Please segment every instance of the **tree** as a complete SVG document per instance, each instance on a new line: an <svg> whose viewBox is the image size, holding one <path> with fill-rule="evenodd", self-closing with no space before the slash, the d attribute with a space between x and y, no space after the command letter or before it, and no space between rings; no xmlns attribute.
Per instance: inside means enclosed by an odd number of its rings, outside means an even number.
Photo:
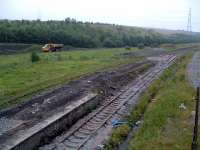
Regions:
<svg viewBox="0 0 200 150"><path fill-rule="evenodd" d="M0 20L0 42L28 43L44 44L49 42L56 43L61 43L69 46L78 47L117 47L132 46L136 46L141 43L148 46L155 45L163 43L173 43L196 42L200 42L200 34L176 34L166 35L158 33L153 30L148 30L140 28L122 26L116 25L96 23L92 23L88 22L84 23L71 18L67 18L63 21L53 21L51 20L47 21L35 20L31 21L25 20L17 20L13 21L5 20Z"/></svg>

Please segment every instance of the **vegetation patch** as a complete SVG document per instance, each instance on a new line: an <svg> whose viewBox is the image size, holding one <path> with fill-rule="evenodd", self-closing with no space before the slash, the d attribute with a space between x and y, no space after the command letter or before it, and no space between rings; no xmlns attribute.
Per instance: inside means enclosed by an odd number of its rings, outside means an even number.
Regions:
<svg viewBox="0 0 200 150"><path fill-rule="evenodd" d="M0 38L0 42L9 43L33 43L42 44L54 42L55 43L60 43L64 44L69 47L95 48L96 47L116 47L133 46L137 46L139 42L141 48L143 44L144 46L151 46L158 45L164 43L175 43L196 42L200 42L200 34L187 34L184 32L175 32L168 34L164 34L155 29L148 29L135 27L116 25L110 24L106 24L87 22L76 21L75 19L66 18L64 21L49 21L31 20L33 21L25 20L0 20L0 31L1 35Z"/></svg>
<svg viewBox="0 0 200 150"><path fill-rule="evenodd" d="M167 149L165 150L171 149L175 149L186 150L191 148L193 122L192 121L191 113L194 109L194 97L195 93L193 88L191 88L187 80L186 75L186 67L192 55L187 55L178 60L178 62L164 72L160 79L155 82L154 85L159 85L159 87L154 97L155 101L149 105L147 109L144 114L144 122L140 129L129 143L129 149L134 150L132 149L154 150ZM184 110L180 108L181 104L185 105L186 109Z"/></svg>
<svg viewBox="0 0 200 150"><path fill-rule="evenodd" d="M118 145L122 143L121 142L125 140L128 134L131 130L131 127L130 126L126 124L127 125L124 125L120 126L113 130L112 134L109 140L104 147L105 150L112 150L117 149Z"/></svg>
<svg viewBox="0 0 200 150"><path fill-rule="evenodd" d="M134 57L125 58L120 55L128 51L123 48L116 48L114 49L88 50L80 51L75 51L52 53L37 53L37 50L31 53L10 55L1 55L0 58L0 109L13 104L18 104L22 99L20 98L32 95L32 94L50 87L61 84L66 83L70 81L78 78L83 75L90 74L103 69L107 69L135 62L142 59ZM138 48L133 48L129 51L136 51Z"/></svg>
<svg viewBox="0 0 200 150"><path fill-rule="evenodd" d="M108 142L105 146L105 149L117 149L118 145L123 142L127 135L123 134L124 128L129 129L127 133L128 134L134 124L143 116L144 122L139 130L129 143L129 149L132 150L145 150L150 149L154 150L167 149L178 149L182 150L186 149L190 149L191 145L192 135L192 125L191 112L194 108L194 102L193 98L194 94L194 90L190 87L186 77L186 67L192 55L192 54L181 57L181 58L173 65L166 70L161 76L160 78L153 82L153 83L142 95L138 103L132 110L129 116L127 116L128 124L117 128L113 130L111 137ZM178 107L182 104L186 105L186 110L182 110ZM122 133L119 132L122 131Z"/></svg>
<svg viewBox="0 0 200 150"><path fill-rule="evenodd" d="M31 60L33 63L39 61L40 59L39 55L34 51L31 53Z"/></svg>

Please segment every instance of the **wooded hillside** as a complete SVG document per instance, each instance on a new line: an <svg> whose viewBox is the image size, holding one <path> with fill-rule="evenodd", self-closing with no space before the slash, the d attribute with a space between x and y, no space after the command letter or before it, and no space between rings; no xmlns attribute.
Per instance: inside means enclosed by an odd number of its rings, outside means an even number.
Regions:
<svg viewBox="0 0 200 150"><path fill-rule="evenodd" d="M106 24L92 23L85 23L77 21L73 19L68 18L63 21L44 21L36 20L32 21L24 20L16 20L12 21L8 20L0 20L0 42L25 43L36 43L41 44L53 42L54 43L63 43L63 44L75 47L112 47L133 46L137 46L138 44L151 45L156 45L162 43L175 43L196 42L200 42L200 34L186 34L178 33L168 35L159 33L152 29L147 29L134 27L130 27L117 25Z"/></svg>

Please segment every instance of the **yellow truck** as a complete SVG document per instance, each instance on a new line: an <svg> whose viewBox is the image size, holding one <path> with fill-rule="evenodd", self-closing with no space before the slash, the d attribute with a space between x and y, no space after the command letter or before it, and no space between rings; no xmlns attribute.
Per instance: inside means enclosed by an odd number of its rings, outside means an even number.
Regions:
<svg viewBox="0 0 200 150"><path fill-rule="evenodd" d="M61 44L57 44L49 43L51 44L46 44L42 47L42 51L45 52L54 52L59 50L65 45Z"/></svg>

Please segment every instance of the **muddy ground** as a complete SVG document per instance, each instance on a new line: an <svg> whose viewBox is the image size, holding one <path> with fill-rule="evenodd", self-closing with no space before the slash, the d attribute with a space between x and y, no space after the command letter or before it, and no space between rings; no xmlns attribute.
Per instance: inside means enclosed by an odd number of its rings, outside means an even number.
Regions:
<svg viewBox="0 0 200 150"><path fill-rule="evenodd" d="M126 65L119 68L101 72L97 72L92 75L86 76L62 86L42 93L42 94L35 96L26 102L20 105L10 109L0 112L0 117L3 123L4 119L1 118L6 118L6 120L14 120L13 124L20 122L20 126L15 127L15 125L10 125L11 127L7 129L7 131L15 129L13 130L18 130L23 129L29 127L46 118L60 111L64 110L64 107L72 102L85 96L89 93L92 92L98 93L98 98L103 101L107 97L115 94L120 89L131 81L135 79L137 75L145 71L150 67L154 65L154 63L150 61L145 60L145 61L138 62L133 64ZM0 134L6 133L5 131Z"/></svg>

